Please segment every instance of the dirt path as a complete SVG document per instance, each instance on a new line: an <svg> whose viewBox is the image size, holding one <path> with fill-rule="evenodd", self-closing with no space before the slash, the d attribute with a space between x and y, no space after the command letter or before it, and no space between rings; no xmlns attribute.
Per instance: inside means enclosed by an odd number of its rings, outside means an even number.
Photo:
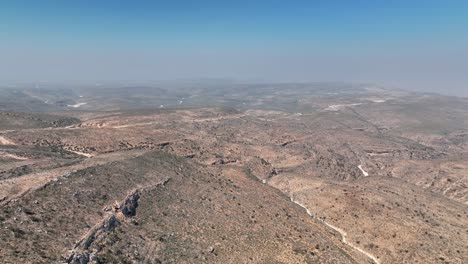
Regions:
<svg viewBox="0 0 468 264"><path fill-rule="evenodd" d="M84 156L88 158L90 158L94 156L93 154L92 154L81 152L70 150L66 150L68 151L79 155Z"/></svg>
<svg viewBox="0 0 468 264"><path fill-rule="evenodd" d="M0 145L16 145L15 143L8 139L2 136L0 136Z"/></svg>
<svg viewBox="0 0 468 264"><path fill-rule="evenodd" d="M3 151L0 151L0 157L10 158L18 160L28 160L28 158L16 155L11 153L7 153Z"/></svg>
<svg viewBox="0 0 468 264"><path fill-rule="evenodd" d="M157 124L156 120L155 122L136 123L133 124L121 125L110 127L113 128L117 128L115 129L123 128L134 127L143 126L147 126L155 124Z"/></svg>
<svg viewBox="0 0 468 264"><path fill-rule="evenodd" d="M5 179L0 181L0 205L4 204L13 199L20 197L28 192L33 191L43 186L56 178L71 172L93 166L104 164L109 162L122 160L143 154L145 151L137 150L139 151L129 151L103 154L83 160L81 163L69 166L28 174L18 177Z"/></svg>
<svg viewBox="0 0 468 264"><path fill-rule="evenodd" d="M305 209L308 215L313 218L323 223L327 226L339 233L342 237L342 242L355 250L359 252L367 257L372 260L373 263L380 264L380 262L375 256L368 252L356 246L352 243L347 240L347 233L343 230L319 218L313 215L308 208L301 204L300 202L296 201L291 197L290 196L291 201L296 204Z"/></svg>

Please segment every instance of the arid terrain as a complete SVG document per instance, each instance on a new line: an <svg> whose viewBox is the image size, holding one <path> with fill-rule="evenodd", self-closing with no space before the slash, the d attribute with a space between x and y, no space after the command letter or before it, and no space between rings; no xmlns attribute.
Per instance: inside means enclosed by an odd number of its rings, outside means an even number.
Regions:
<svg viewBox="0 0 468 264"><path fill-rule="evenodd" d="M468 263L468 99L387 89L371 85L332 83L297 84L221 84L213 83L132 87L21 88L0 88L0 248L0 263L383 263Z"/></svg>

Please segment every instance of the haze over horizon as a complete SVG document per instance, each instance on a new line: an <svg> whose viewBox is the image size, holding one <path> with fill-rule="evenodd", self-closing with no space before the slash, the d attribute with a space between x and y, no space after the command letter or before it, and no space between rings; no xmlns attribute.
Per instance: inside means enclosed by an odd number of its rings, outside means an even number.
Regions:
<svg viewBox="0 0 468 264"><path fill-rule="evenodd" d="M96 264L100 263L279 264L391 264L396 263L459 264L468 262L468 0L305 0L169 1L147 0L122 1L116 0L0 0L0 263L39 263Z"/></svg>
<svg viewBox="0 0 468 264"><path fill-rule="evenodd" d="M324 2L296 1L292 3L281 1L241 1L230 3L215 1L172 1L168 3L157 1L137 1L118 3L114 1L91 1L69 2L48 0L44 1L17 1L0 3L0 82L54 82L137 81L210 78L280 82L307 82L326 81L376 83L404 89L463 96L468 96L468 5L465 1L361 1L328 1Z"/></svg>

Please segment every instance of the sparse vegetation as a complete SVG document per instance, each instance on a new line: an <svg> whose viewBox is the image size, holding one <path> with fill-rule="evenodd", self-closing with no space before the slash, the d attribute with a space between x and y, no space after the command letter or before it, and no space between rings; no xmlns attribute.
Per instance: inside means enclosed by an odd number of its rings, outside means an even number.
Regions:
<svg viewBox="0 0 468 264"><path fill-rule="evenodd" d="M143 87L136 89L132 99L124 89L80 90L89 100L83 111L64 110L60 104L51 107L63 116L18 112L0 115L1 138L0 153L0 249L0 256L7 264L38 261L47 263L64 261L69 251L77 248L77 242L112 214L120 221L118 227L91 239L88 247L80 248L103 263L245 263L305 262L318 263L347 263L372 261L364 252L376 257L382 263L408 262L410 256L426 263L434 262L447 247L451 250L443 260L464 258L467 233L462 227L468 211L463 203L467 201L466 178L466 128L463 123L468 108L456 98L446 100L433 96L427 106L427 96L388 90L369 91L360 87L334 89L337 95L329 95L330 86L304 85L276 87L261 85L252 90L250 86L234 86L221 93L214 89L201 90L196 99L185 99L183 108L169 109L172 101L177 105L180 93L189 98L190 92ZM458 113L448 120L438 106L447 107ZM121 201L137 190L139 198L127 205ZM165 109L134 109L138 106L159 105L164 100ZM59 95L61 102L74 101L73 93ZM389 102L376 103L367 98L392 98ZM293 205L289 197L301 202L307 210ZM120 107L119 111L98 111ZM340 233L346 233L347 245ZM226 103L227 108L215 108ZM442 133L439 126L447 126Z"/></svg>

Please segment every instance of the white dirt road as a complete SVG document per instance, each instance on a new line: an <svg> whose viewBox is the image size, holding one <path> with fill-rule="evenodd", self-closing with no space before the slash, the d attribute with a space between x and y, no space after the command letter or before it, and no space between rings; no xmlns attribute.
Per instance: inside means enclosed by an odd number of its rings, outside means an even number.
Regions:
<svg viewBox="0 0 468 264"><path fill-rule="evenodd" d="M313 215L309 209L300 203L301 202L295 201L291 196L291 201L303 208L304 208L309 216L323 223L340 234L342 238L342 242L357 251L363 254L373 261L374 263L379 264L380 264L380 262L375 256L368 252L356 246L352 243L347 240L347 233L343 230L319 218Z"/></svg>

